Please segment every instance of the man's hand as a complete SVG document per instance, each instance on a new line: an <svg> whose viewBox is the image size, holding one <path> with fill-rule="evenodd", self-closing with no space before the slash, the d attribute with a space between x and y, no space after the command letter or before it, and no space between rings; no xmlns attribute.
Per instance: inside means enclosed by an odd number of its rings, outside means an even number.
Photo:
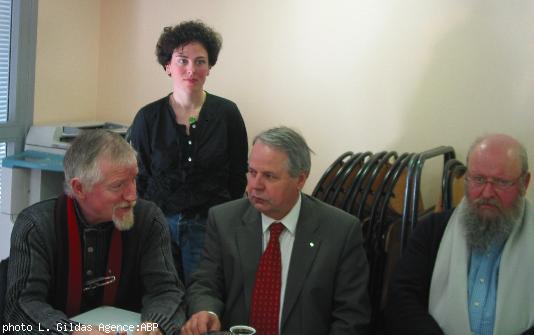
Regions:
<svg viewBox="0 0 534 335"><path fill-rule="evenodd" d="M213 313L205 311L201 311L192 315L188 321L184 325L181 329L181 335L200 335L205 333L209 331L219 331L221 327L221 324L218 317Z"/></svg>

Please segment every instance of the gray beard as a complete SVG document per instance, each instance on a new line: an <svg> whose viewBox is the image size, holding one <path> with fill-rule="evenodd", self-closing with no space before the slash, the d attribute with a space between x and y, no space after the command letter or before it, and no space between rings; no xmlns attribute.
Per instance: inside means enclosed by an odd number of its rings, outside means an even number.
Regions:
<svg viewBox="0 0 534 335"><path fill-rule="evenodd" d="M467 245L473 249L478 249L484 251L488 250L492 244L504 242L510 234L516 222L521 218L525 204L523 197L519 197L511 208L492 218L485 217L480 215L476 206L467 198L467 205L463 213L463 221L466 233Z"/></svg>
<svg viewBox="0 0 534 335"><path fill-rule="evenodd" d="M118 217L113 217L113 219L112 220L116 228L120 231L126 231L132 228L134 224L134 216L133 211L132 209L129 213L124 215L122 219L116 218Z"/></svg>
<svg viewBox="0 0 534 335"><path fill-rule="evenodd" d="M134 224L134 217L133 208L123 215L123 217L119 219L115 214L115 207L113 210L112 220L116 228L120 231L126 231L132 228Z"/></svg>

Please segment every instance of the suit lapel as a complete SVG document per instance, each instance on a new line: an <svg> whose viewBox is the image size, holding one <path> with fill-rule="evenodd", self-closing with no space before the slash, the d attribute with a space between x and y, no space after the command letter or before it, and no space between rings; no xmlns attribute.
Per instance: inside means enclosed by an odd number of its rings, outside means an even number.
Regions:
<svg viewBox="0 0 534 335"><path fill-rule="evenodd" d="M236 239L239 256L243 273L244 293L247 313L250 310L250 304L252 297L252 293L256 272L262 253L262 232L261 217L258 211L251 206L242 217L243 222L242 226L237 229L236 234Z"/></svg>
<svg viewBox="0 0 534 335"><path fill-rule="evenodd" d="M320 223L313 216L313 210L311 207L310 201L305 194L302 198L302 205L296 229L295 238L290 262L289 269L285 291L285 295L283 307L281 325L283 326L300 293L320 245L320 236L316 233Z"/></svg>

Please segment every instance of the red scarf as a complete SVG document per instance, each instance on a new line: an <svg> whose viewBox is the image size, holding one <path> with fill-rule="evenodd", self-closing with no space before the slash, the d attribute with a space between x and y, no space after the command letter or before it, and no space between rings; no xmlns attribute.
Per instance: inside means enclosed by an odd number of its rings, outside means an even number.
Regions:
<svg viewBox="0 0 534 335"><path fill-rule="evenodd" d="M66 196L67 204L68 244L69 255L68 253L68 287L66 305L66 313L69 317L74 316L80 313L81 300L82 296L82 263L80 235L74 206L74 202L72 198ZM121 273L122 247L122 242L121 233L118 229L114 228L109 248L108 257L107 268L104 276L115 276L115 280L110 284L104 286L103 305L114 305Z"/></svg>

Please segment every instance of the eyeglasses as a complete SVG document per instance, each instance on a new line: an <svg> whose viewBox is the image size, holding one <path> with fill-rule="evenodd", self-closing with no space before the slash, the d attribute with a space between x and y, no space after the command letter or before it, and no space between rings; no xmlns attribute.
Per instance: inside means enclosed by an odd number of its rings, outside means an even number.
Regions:
<svg viewBox="0 0 534 335"><path fill-rule="evenodd" d="M508 189L515 185L525 174L521 174L518 178L511 180L502 179L498 178L489 178L482 176L470 176L466 175L465 180L473 186L480 187L484 186L488 183L492 185L495 189L504 190Z"/></svg>
<svg viewBox="0 0 534 335"><path fill-rule="evenodd" d="M116 281L116 277L114 276L107 276L105 277L101 277L86 281L83 288L83 292L84 292L104 286L111 284Z"/></svg>

